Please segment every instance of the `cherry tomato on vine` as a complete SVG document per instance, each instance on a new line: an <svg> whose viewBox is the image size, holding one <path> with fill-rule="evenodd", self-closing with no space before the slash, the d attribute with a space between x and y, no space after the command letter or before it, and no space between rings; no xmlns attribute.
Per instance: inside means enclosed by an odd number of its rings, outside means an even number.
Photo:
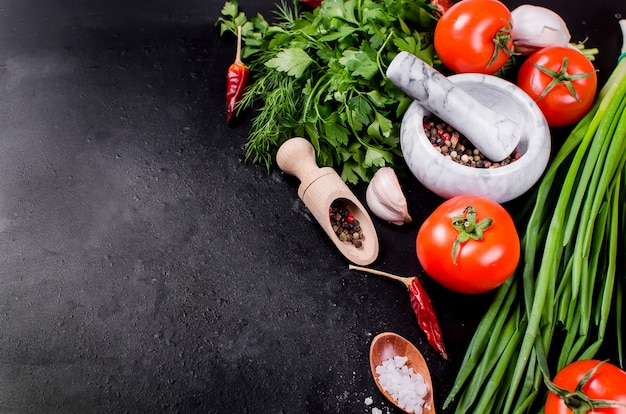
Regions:
<svg viewBox="0 0 626 414"><path fill-rule="evenodd" d="M603 414L626 414L626 372L609 363L596 360L581 360L569 364L559 371L553 380L553 384L569 392L573 392L586 375L593 370L597 369L584 384L581 389L582 393L591 400L596 400L591 404L597 404L599 400L616 402L625 406L611 407L590 407L584 406L580 407L581 412ZM577 412L569 408L563 399L551 391L548 395L544 409L545 414L571 414Z"/></svg>
<svg viewBox="0 0 626 414"><path fill-rule="evenodd" d="M472 195L463 195L448 199L435 209L424 222L417 233L416 246L417 257L425 272L436 281L447 288L458 293L474 294L486 292L500 286L513 274L520 258L520 241L513 220L507 211L498 203L485 197Z"/></svg>
<svg viewBox="0 0 626 414"><path fill-rule="evenodd" d="M434 35L434 45L436 53L447 68L457 73L473 72L478 73L492 74L501 69L512 53L512 35L511 14L508 8L498 0L463 0L450 7L440 18L435 28Z"/></svg>
<svg viewBox="0 0 626 414"><path fill-rule="evenodd" d="M533 99L541 110L550 126L567 126L580 120L589 110L593 104L597 88L597 76L593 64L578 50L572 48L555 46L541 49L528 57L521 66L518 73L517 85Z"/></svg>

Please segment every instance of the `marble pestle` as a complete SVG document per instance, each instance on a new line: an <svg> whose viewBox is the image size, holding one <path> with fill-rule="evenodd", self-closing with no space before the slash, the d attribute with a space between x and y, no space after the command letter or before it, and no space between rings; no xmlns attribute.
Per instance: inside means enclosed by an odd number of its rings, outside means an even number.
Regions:
<svg viewBox="0 0 626 414"><path fill-rule="evenodd" d="M462 134L479 150L489 159L496 162L503 160L513 152L519 143L523 129L505 115L485 106L450 81L442 74L417 57L407 52L401 52L392 61L387 71L388 78L403 91L432 113L453 127Z"/></svg>

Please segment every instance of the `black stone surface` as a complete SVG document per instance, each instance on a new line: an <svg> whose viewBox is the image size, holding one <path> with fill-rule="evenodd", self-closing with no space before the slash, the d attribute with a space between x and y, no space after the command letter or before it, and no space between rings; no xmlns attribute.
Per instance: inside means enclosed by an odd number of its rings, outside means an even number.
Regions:
<svg viewBox="0 0 626 414"><path fill-rule="evenodd" d="M409 177L402 179L415 223L401 228L375 220L382 250L375 267L403 275L420 275L433 300L444 329L450 360L445 362L430 349L416 324L404 285L352 272L298 198L296 179L243 162L249 115L237 126L224 123L225 72L235 55L232 39L221 39L214 25L223 3L217 0L38 0L0 0L0 413L366 413L365 397L372 397L377 408L389 407L375 387L368 366L369 343L374 334L389 330L407 337L423 351L432 370L437 402L444 401L474 327L491 296L459 296L444 290L421 273L414 251L415 236L420 223L440 201ZM622 0L581 1L557 0L540 2L564 14L577 41L588 35L588 46L601 48L598 64L601 80L613 69L621 41L616 21L626 10ZM274 1L240 0L248 15L273 9ZM354 191L363 200L363 188Z"/></svg>

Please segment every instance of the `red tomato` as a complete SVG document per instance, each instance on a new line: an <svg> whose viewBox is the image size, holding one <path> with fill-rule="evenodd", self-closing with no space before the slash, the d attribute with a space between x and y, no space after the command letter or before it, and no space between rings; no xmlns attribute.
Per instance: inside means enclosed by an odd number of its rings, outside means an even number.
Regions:
<svg viewBox="0 0 626 414"><path fill-rule="evenodd" d="M452 0L431 0L430 4L438 9L439 14L441 15L445 13L454 4Z"/></svg>
<svg viewBox="0 0 626 414"><path fill-rule="evenodd" d="M541 49L528 57L521 66L518 74L517 85L529 95L538 105L550 126L566 126L578 121L588 112L594 102L597 86L597 76L593 64L578 50L572 48L555 46ZM572 85L574 93L568 88L568 84Z"/></svg>
<svg viewBox="0 0 626 414"><path fill-rule="evenodd" d="M611 364L607 363L603 363L591 377L587 383L582 387L582 391L585 395L593 400L607 400L616 401L626 405L626 372ZM602 361L592 360L582 360L571 363L558 372L553 381L554 384L568 391L574 391L579 383L586 374L596 367ZM574 411L566 406L565 402L558 396L551 392L548 395L544 409L546 414L572 414ZM626 406L624 407L595 408L593 412L599 414L626 414ZM587 412L592 413L591 408Z"/></svg>
<svg viewBox="0 0 626 414"><path fill-rule="evenodd" d="M505 5L496 0L464 0L455 4L446 11L439 20L434 30L434 45L436 52L444 65L451 70L457 73L475 72L479 73L492 74L501 69L510 56L513 47L512 38L511 13Z"/></svg>
<svg viewBox="0 0 626 414"><path fill-rule="evenodd" d="M450 199L441 204L425 221L419 229L416 241L417 257L425 272L440 284L455 292L471 294L482 293L498 287L513 274L520 257L520 241L513 220L507 211L498 203L485 197L470 195L462 195ZM454 252L455 243L464 233L459 231L452 223L457 220L457 227L471 230L472 226L471 207L475 213L475 226L482 229L482 239L469 238L465 242L458 244L458 252ZM484 228L490 218L492 224Z"/></svg>
<svg viewBox="0 0 626 414"><path fill-rule="evenodd" d="M322 2L322 0L299 0L299 2L308 6L311 8L316 8L320 6Z"/></svg>

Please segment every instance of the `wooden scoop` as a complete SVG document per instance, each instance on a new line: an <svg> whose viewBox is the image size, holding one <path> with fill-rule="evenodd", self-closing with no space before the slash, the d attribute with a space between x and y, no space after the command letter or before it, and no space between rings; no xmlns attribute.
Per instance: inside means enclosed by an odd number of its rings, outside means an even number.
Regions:
<svg viewBox="0 0 626 414"><path fill-rule="evenodd" d="M363 265L370 264L376 260L379 250L379 244L376 231L370 217L365 209L334 169L327 167L320 168L316 163L315 152L313 147L309 141L303 138L297 137L288 140L282 144L277 153L276 160L279 167L285 172L298 178L301 182L298 191L298 195L342 254L353 263ZM329 215L329 210L336 199L345 202L349 211L355 219L359 221L364 238L361 247L356 247L350 242L340 240L333 230Z"/></svg>
<svg viewBox="0 0 626 414"><path fill-rule="evenodd" d="M403 411L408 412L401 407L399 407L397 401L383 388L379 382L376 367L382 365L383 361L390 359L396 356L407 357L407 361L405 365L412 369L417 373L421 374L428 388L428 392L425 398L426 405L424 407L423 414L435 414L434 402L431 376L426 362L423 356L417 348L410 342L403 337L393 332L384 332L376 336L373 340L370 347L370 361L371 371L377 386L387 399Z"/></svg>

